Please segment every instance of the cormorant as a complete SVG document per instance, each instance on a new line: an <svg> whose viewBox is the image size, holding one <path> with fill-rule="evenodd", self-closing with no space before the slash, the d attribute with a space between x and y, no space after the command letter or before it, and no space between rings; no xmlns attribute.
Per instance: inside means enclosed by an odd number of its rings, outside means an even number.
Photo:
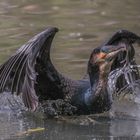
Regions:
<svg viewBox="0 0 140 140"><path fill-rule="evenodd" d="M125 30L121 30L117 32L106 42L99 47L95 48L91 54L88 64L87 77L80 80L73 80L59 73L55 68L50 58L50 50L52 41L58 29L54 27L50 27L38 34L30 40L24 45L13 55L4 63L0 67L0 92L9 91L13 94L21 95L24 103L27 108L33 111L35 111L38 106L38 104L45 100L49 100L64 99L69 100L71 104L77 107L79 115L80 114L99 113L110 109L112 101L111 96L107 88L108 75L111 71L115 69L123 66L125 62L121 62L126 59L125 58L128 51L129 57L129 62L135 65L134 55L135 53L132 44L140 40L139 36L131 32ZM118 81L116 86L120 88L126 84L124 77L119 77ZM133 72L134 79L138 78L140 74Z"/></svg>

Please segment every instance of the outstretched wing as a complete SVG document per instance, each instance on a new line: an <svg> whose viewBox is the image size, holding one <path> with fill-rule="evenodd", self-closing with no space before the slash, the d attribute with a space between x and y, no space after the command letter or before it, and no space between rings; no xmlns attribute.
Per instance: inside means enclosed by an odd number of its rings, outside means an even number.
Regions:
<svg viewBox="0 0 140 140"><path fill-rule="evenodd" d="M114 45L121 41L126 40L130 43L140 42L140 37L134 33L127 30L120 30L118 31L112 35L112 37L107 40L103 45L103 46L106 45Z"/></svg>
<svg viewBox="0 0 140 140"><path fill-rule="evenodd" d="M38 34L30 40L24 45L10 58L2 65L0 67L0 92L7 90L14 94L14 93L18 95L21 94L24 102L25 106L32 110L35 110L38 105L38 98L34 87L36 80L37 74L35 70L36 60L43 51L47 51L48 55L48 56L45 57L49 57L49 53L51 44L54 37L58 29L54 27L49 27L44 31L39 34Z"/></svg>

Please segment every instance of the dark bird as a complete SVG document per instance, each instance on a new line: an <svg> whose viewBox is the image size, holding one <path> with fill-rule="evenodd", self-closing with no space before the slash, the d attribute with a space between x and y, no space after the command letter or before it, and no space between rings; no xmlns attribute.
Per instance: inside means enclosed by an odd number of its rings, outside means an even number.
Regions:
<svg viewBox="0 0 140 140"><path fill-rule="evenodd" d="M55 68L50 58L50 50L52 41L58 29L54 27L49 27L44 31L38 34L30 40L24 45L13 55L0 67L0 91L1 93L5 91L11 92L13 94L21 95L24 103L26 107L33 111L37 108L39 103L41 103L46 100L51 100L62 99L69 100L71 104L77 107L79 115L80 114L99 113L110 109L112 101L111 96L107 88L108 76L111 71L115 69L123 66L125 62L121 63L126 57L127 51L129 55L129 63L135 64L134 56L135 52L132 44L138 41L140 41L140 37L133 33L125 30L121 30L115 33L109 40L99 47L98 47L92 51L88 64L87 72L87 76L80 80L73 80L59 73ZM119 78L116 87L122 88L126 84L125 80L123 76ZM133 78L135 79L139 78L138 70L137 72L133 72Z"/></svg>

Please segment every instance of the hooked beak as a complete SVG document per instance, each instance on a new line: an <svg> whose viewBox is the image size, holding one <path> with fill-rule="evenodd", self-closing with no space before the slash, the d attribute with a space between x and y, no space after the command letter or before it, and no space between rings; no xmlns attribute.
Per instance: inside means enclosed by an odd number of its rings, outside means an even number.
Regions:
<svg viewBox="0 0 140 140"><path fill-rule="evenodd" d="M120 46L122 45L117 46L109 45L108 46L104 46L102 47L100 52L98 56L98 63L100 61L101 62L105 61L109 62L114 60L118 55L120 52L125 52L126 50L126 46Z"/></svg>

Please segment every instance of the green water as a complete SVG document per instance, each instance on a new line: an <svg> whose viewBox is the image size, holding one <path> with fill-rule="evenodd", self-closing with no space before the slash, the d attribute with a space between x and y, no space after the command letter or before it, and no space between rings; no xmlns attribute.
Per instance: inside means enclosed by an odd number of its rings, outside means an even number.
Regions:
<svg viewBox="0 0 140 140"><path fill-rule="evenodd" d="M21 0L1 0L0 3L0 63L4 62L15 50L26 42L34 35L40 32L48 26L55 26L60 29L55 38L51 52L51 56L54 64L59 71L76 79L82 77L86 72L88 59L92 50L104 42L111 34L120 29L127 29L140 35L140 1L138 0L92 0ZM102 119L97 123L90 125L84 125L69 123L63 121L45 120L35 116L16 117L7 111L1 113L0 118L0 136L1 140L13 139L32 140L61 140L65 139L70 140L96 140L113 139L121 137L124 139L139 139L140 133L140 122L129 118L113 119ZM42 127L46 130L31 133L27 135L23 134L19 135L19 133L23 132L31 128L36 128L38 127ZM136 46L136 57L138 62L140 62L140 48ZM129 111L131 107L126 109Z"/></svg>

